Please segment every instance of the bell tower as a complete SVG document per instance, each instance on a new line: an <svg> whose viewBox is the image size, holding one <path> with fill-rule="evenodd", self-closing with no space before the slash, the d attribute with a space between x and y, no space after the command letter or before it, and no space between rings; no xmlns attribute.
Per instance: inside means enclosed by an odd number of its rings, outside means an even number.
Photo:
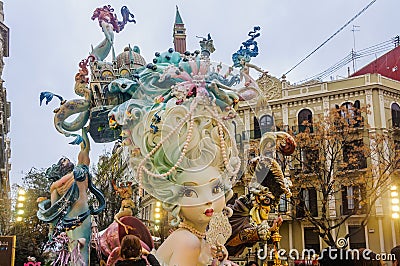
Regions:
<svg viewBox="0 0 400 266"><path fill-rule="evenodd" d="M178 7L177 5L176 8L176 13L174 26L173 35L174 41L173 39L174 44L174 48L176 52L184 53L186 50L186 29L184 26L184 24L179 12Z"/></svg>

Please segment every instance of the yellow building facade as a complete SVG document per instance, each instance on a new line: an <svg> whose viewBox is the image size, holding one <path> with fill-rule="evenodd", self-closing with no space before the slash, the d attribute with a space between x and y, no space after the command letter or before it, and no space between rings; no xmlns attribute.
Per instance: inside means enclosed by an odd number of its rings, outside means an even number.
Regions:
<svg viewBox="0 0 400 266"><path fill-rule="evenodd" d="M280 80L272 76L264 75L258 80L259 85L268 100L268 104L257 102L244 102L240 104L238 112L244 123L236 127L236 139L241 147L245 158L250 158L256 156L258 152L258 141L263 133L269 131L291 129L293 133L299 130L303 121L307 120L311 121L313 117L326 114L333 108L347 104L368 107L369 111L365 118L370 132L379 131L385 134L391 134L397 145L400 139L399 130L400 82L377 74L368 74L360 76L326 82L316 82L297 86L293 86L283 78ZM400 220L392 218L390 190L380 197L374 206L365 229L352 235L348 241L350 246L355 248L362 247L368 248L377 253L388 253L392 247L400 244ZM303 249L310 248L321 250L327 246L313 229L313 224L299 219L290 218L295 217L294 208L286 205L288 215L284 215L284 222L280 232L283 237L281 241L281 248L288 250L295 249L301 252ZM354 215L333 233L340 237L357 230L364 215ZM344 199L338 194L333 204L329 205L329 217L334 221L339 219L343 214L341 203ZM315 199L311 198L310 204L315 206L317 219L321 212L319 204L319 191L315 190ZM244 183L248 182L250 177L243 176ZM367 157L367 163L372 163ZM270 216L271 220L274 214Z"/></svg>

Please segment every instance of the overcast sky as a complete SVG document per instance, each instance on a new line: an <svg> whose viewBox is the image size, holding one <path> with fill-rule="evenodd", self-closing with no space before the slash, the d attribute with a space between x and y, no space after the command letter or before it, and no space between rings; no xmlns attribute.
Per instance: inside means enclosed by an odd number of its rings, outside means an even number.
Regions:
<svg viewBox="0 0 400 266"><path fill-rule="evenodd" d="M39 106L39 95L41 91L51 91L61 95L67 99L79 98L73 91L74 77L78 69L78 63L88 55L92 45L96 46L104 37L98 23L90 19L95 8L109 4L118 12L117 17L121 19L120 8L125 4L135 16L137 24L129 23L123 31L115 35L115 47L117 55L129 44L139 46L146 61L151 62L156 51L162 52L173 46L172 35L176 6L178 6L187 30L187 48L192 51L199 48L197 36L205 36L210 32L217 50L212 55L212 60L232 65L231 56L247 38L247 33L255 26L261 26L261 36L257 39L260 55L251 61L278 78L321 44L373 0L256 0L248 1L226 0L147 0L113 1L91 0L38 0L34 1L18 0L4 0L5 23L10 29L10 56L4 60L5 66L2 78L12 107L10 136L12 155L11 183L20 182L23 175L32 167L45 168L56 162L62 156L67 156L75 162L80 147L67 144L73 139L67 138L57 132L53 125L53 110L58 106L58 102L52 102L47 106ZM314 75L331 66L349 54L355 45L356 51L386 41L399 34L398 13L400 9L400 0L377 0L376 2L307 60L288 74L288 80L293 83ZM112 145L92 143L92 163L96 163L99 155L111 149ZM376 57L372 56L358 61L356 66L361 67ZM346 67L331 75L334 77L347 76ZM358 26L354 41L352 27Z"/></svg>

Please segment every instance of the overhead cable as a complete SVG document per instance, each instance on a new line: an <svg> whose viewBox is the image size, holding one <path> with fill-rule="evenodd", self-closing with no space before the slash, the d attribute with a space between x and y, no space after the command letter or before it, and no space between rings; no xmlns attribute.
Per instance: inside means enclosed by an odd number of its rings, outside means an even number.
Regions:
<svg viewBox="0 0 400 266"><path fill-rule="evenodd" d="M359 12L351 19L347 22L338 30L325 41L320 45L304 58L294 66L288 71L284 74L285 76L289 73L294 69L308 58L314 53L318 50L329 41L336 35L341 31L353 21L360 15L369 8L372 4L376 2L376 0L373 0L365 7Z"/></svg>

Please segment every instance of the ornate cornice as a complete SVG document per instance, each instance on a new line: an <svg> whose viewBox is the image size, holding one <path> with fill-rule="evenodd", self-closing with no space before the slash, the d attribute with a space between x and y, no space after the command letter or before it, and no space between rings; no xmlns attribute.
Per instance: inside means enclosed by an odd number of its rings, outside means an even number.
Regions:
<svg viewBox="0 0 400 266"><path fill-rule="evenodd" d="M259 87L263 93L263 95L266 99L267 100L276 99L280 99L282 96L282 83L278 78L268 75L262 75L257 81Z"/></svg>

